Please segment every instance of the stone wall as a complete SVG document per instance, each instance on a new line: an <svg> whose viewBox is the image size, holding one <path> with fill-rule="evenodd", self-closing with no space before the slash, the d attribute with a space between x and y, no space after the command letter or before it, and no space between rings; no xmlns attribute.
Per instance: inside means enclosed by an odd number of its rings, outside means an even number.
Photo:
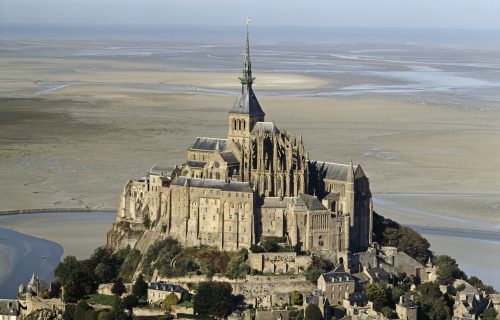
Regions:
<svg viewBox="0 0 500 320"><path fill-rule="evenodd" d="M307 269L311 262L311 256L299 256L294 252L284 252L280 253L250 253L248 260L251 268L264 273L294 273L296 274Z"/></svg>

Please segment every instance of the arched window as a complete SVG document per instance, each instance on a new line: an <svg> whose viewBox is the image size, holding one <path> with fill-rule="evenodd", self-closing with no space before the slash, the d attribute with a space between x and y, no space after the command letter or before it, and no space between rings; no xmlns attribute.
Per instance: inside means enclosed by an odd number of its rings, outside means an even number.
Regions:
<svg viewBox="0 0 500 320"><path fill-rule="evenodd" d="M236 120L233 120L233 130L236 130L237 127Z"/></svg>
<svg viewBox="0 0 500 320"><path fill-rule="evenodd" d="M241 130L242 129L241 126L242 128L241 124L241 120L238 120L238 129Z"/></svg>
<svg viewBox="0 0 500 320"><path fill-rule="evenodd" d="M246 130L246 121L243 121L243 130Z"/></svg>

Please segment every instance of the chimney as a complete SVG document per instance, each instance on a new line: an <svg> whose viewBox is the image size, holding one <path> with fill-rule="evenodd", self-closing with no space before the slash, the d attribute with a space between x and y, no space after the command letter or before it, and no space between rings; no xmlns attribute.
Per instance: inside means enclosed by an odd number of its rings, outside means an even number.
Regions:
<svg viewBox="0 0 500 320"><path fill-rule="evenodd" d="M403 296L400 296L399 303L401 305L403 305Z"/></svg>

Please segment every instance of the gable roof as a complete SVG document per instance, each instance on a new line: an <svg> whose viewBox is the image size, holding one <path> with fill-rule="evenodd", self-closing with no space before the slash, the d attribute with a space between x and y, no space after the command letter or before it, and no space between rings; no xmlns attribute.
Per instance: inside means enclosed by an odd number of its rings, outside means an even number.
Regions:
<svg viewBox="0 0 500 320"><path fill-rule="evenodd" d="M225 152L221 152L219 153L221 157L226 163L231 164L235 164L239 163L238 159L235 156L232 151L227 151Z"/></svg>
<svg viewBox="0 0 500 320"><path fill-rule="evenodd" d="M301 193L298 198L299 199L298 201L302 200L309 210L326 210L325 206L322 204L316 196ZM301 202L297 203L300 204L300 203Z"/></svg>
<svg viewBox="0 0 500 320"><path fill-rule="evenodd" d="M325 179L341 181L347 181L347 178L349 166L348 164L342 164L313 160L308 160L309 171L312 173L316 173ZM358 166L353 166L355 173L356 173Z"/></svg>
<svg viewBox="0 0 500 320"><path fill-rule="evenodd" d="M192 150L213 151L223 151L226 149L227 145L227 139L214 138L204 137L197 137L195 141L191 146L189 149Z"/></svg>

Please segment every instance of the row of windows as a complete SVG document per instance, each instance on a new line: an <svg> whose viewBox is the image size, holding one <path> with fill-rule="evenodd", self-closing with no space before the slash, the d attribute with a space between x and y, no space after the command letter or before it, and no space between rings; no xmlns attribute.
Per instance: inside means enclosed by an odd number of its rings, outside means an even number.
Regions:
<svg viewBox="0 0 500 320"><path fill-rule="evenodd" d="M233 119L233 130L246 130L246 121L244 120Z"/></svg>

